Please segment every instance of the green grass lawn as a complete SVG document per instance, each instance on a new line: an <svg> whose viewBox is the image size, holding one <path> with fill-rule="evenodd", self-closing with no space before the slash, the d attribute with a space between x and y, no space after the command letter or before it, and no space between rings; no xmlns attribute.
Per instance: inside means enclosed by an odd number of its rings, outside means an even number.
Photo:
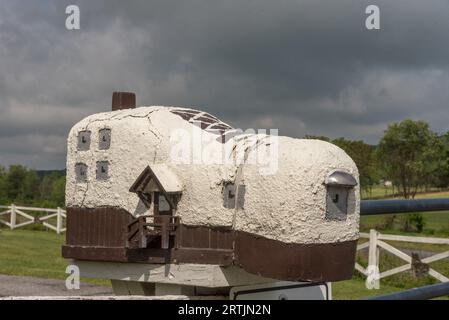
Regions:
<svg viewBox="0 0 449 320"><path fill-rule="evenodd" d="M417 236L434 236L449 237L449 211L442 211L438 212L430 212L422 213L425 219L425 223L424 230L422 234L412 233L408 233L401 231L397 225L401 220L405 218L406 214L396 214L396 225L394 229L390 229L382 230L379 226L383 224L384 219L387 219L389 215L362 216L360 220L360 231L366 232L370 229L379 229L380 233L399 234Z"/></svg>
<svg viewBox="0 0 449 320"><path fill-rule="evenodd" d="M449 237L449 211L441 211L437 212L427 212L422 214L425 218L425 225L423 235ZM383 220L389 215L377 215L373 216L362 216L360 222L361 231L367 231L370 229L379 229L378 226L382 224ZM417 194L416 199L448 198L449 198L449 191L444 191L442 192L433 192L425 194ZM395 228L393 229L383 230L382 233L401 234L407 234ZM405 214L397 214L397 220L398 222L406 216ZM417 236L416 232L409 235ZM376 192L380 192L376 188Z"/></svg>
<svg viewBox="0 0 449 320"><path fill-rule="evenodd" d="M378 296L397 292L412 288L415 286L400 287L396 287L382 281L382 279L380 283L379 289L368 290L365 286L365 282L355 276L350 280L332 283L333 293L333 300L359 300L364 298ZM441 297L437 300L448 300L448 297Z"/></svg>
<svg viewBox="0 0 449 320"><path fill-rule="evenodd" d="M381 283L379 289L370 290L366 288L364 280L361 279L355 276L351 280L343 281L332 283L333 299L336 300L356 300L365 298L373 296L377 296L397 292L405 289L396 287Z"/></svg>
<svg viewBox="0 0 449 320"><path fill-rule="evenodd" d="M392 188L385 188L381 186L376 186L372 188L371 192L367 192L366 190L362 190L362 199L384 199L393 198L393 192ZM426 193L420 192L416 195L415 199L424 198L449 198L449 191L443 191L436 189L432 189ZM395 189L396 196L399 192L399 190Z"/></svg>
<svg viewBox="0 0 449 320"><path fill-rule="evenodd" d="M16 230L0 229L0 274L10 275L27 276L56 279L66 279L67 275L65 271L69 262L61 257L61 247L65 240L65 236L51 232L28 230ZM100 280L94 279L82 278L82 281L98 284L109 285L109 281Z"/></svg>

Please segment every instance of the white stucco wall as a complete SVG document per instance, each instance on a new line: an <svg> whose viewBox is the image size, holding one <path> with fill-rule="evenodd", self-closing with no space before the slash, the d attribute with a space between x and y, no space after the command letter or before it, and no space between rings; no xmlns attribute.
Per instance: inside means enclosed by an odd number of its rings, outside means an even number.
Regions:
<svg viewBox="0 0 449 320"><path fill-rule="evenodd" d="M249 165L243 169L243 178L246 188L245 209L237 212L236 219L236 229L278 240L285 242L312 243L326 243L338 241L345 241L357 239L359 222L359 187L350 192L348 214L345 221L326 220L326 198L327 190L324 184L326 177L336 170L342 170L351 174L358 179L358 171L353 161L339 148L329 143L317 140L303 140L284 137L279 137L279 168L276 175L259 175L257 166Z"/></svg>
<svg viewBox="0 0 449 320"><path fill-rule="evenodd" d="M228 160L234 153L232 147L246 145L239 136L223 145L219 142L194 143L193 148L203 145L202 154L213 154L206 163L187 164L173 163L173 146L187 142L176 139L201 135L206 139L216 139L216 135L204 131L170 112L170 107L142 107L136 109L124 110L93 115L81 121L72 128L68 140L66 207L84 207L89 208L109 206L123 208L135 215L145 213L146 209L135 193L129 193L129 188L146 166L156 163L166 163L182 182L184 190L177 209L183 223L190 225L225 226L260 235L268 238L290 243L324 243L353 240L358 237L359 202L357 186L354 193L356 207L349 208L350 213L345 221L329 221L325 220L326 196L325 178L334 170L342 170L351 174L358 180L358 173L354 162L340 149L332 144L315 140L302 140L279 136L278 172L274 175L261 175L260 167L253 164L240 166L230 163L223 165L219 161L224 155ZM246 186L244 210L223 208L223 181L232 181ZM86 151L77 151L78 133L85 130L91 130L91 148ZM111 145L109 150L98 150L98 132L106 128L111 129ZM109 180L97 181L95 173L97 161L109 161ZM75 163L85 163L88 167L87 182L76 183ZM255 140L268 150L270 146L265 144L264 135ZM245 154L251 154L251 147Z"/></svg>

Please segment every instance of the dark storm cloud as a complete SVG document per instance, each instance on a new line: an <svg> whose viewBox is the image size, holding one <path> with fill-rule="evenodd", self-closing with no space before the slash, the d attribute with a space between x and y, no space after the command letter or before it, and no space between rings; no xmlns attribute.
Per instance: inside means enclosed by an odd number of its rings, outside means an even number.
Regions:
<svg viewBox="0 0 449 320"><path fill-rule="evenodd" d="M108 110L111 92L116 89L137 91L139 104L195 106L215 114L237 127L255 127L280 128L281 133L300 137L306 133L364 139L375 144L389 122L410 118L428 120L436 131L448 130L449 44L446 37L449 27L449 2L444 0L346 1L284 1L253 0L217 1L98 1L18 1L0 0L0 151L0 163L20 162L40 168L64 168L65 137L71 125L87 114ZM365 9L368 4L378 4L381 11L381 31L367 31L364 27ZM65 30L65 6L76 3L81 8L81 31Z"/></svg>

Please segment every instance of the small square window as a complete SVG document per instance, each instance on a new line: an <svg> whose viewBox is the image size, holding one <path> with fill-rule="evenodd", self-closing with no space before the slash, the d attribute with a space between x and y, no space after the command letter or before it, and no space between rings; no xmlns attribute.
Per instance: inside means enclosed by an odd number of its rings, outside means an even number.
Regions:
<svg viewBox="0 0 449 320"><path fill-rule="evenodd" d="M353 210L354 194L355 192L354 188L357 184L357 180L349 173L342 171L335 171L326 178L326 214L325 216L326 220L331 220L342 221L346 220L347 216L350 212L348 212L349 209Z"/></svg>
<svg viewBox="0 0 449 320"><path fill-rule="evenodd" d="M349 192L352 190L346 187L336 186L328 186L327 191L327 198L326 219L331 220L345 220L347 216L348 212L348 200Z"/></svg>
<svg viewBox="0 0 449 320"><path fill-rule="evenodd" d="M109 129L103 129L99 131L99 149L102 150L106 150L110 148L111 140L111 130Z"/></svg>
<svg viewBox="0 0 449 320"><path fill-rule="evenodd" d="M78 147L77 147L79 151L86 151L90 149L91 137L91 132L89 131L80 131L78 135Z"/></svg>
<svg viewBox="0 0 449 320"><path fill-rule="evenodd" d="M230 209L234 209L235 208L236 200L235 198L236 194L236 188L234 184L232 183L228 183L224 186L223 193L223 201L224 199L223 206L226 208Z"/></svg>
<svg viewBox="0 0 449 320"><path fill-rule="evenodd" d="M75 169L76 181L78 183L86 182L87 180L87 175L88 167L86 164L82 163L78 163L75 165Z"/></svg>
<svg viewBox="0 0 449 320"><path fill-rule="evenodd" d="M109 179L109 173L108 175L109 169L109 162L105 161L99 161L98 163L97 161L96 175L96 179L99 180L105 180Z"/></svg>
<svg viewBox="0 0 449 320"><path fill-rule="evenodd" d="M244 208L246 188L247 187L243 184L237 186L233 183L225 183L223 190L223 206L228 209L234 209L243 210Z"/></svg>

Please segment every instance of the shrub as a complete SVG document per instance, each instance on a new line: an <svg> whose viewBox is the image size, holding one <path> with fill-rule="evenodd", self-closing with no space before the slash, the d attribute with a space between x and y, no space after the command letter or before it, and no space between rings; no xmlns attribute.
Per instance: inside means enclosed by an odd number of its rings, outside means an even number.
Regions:
<svg viewBox="0 0 449 320"><path fill-rule="evenodd" d="M384 217L383 217L380 223L376 225L376 228L379 230L391 230L395 227L394 226L396 219L396 215L389 215Z"/></svg>
<svg viewBox="0 0 449 320"><path fill-rule="evenodd" d="M419 233L421 233L423 230L426 223L425 218L422 214L418 213L414 214L409 214L405 216L402 220L402 231L409 232L415 231Z"/></svg>

